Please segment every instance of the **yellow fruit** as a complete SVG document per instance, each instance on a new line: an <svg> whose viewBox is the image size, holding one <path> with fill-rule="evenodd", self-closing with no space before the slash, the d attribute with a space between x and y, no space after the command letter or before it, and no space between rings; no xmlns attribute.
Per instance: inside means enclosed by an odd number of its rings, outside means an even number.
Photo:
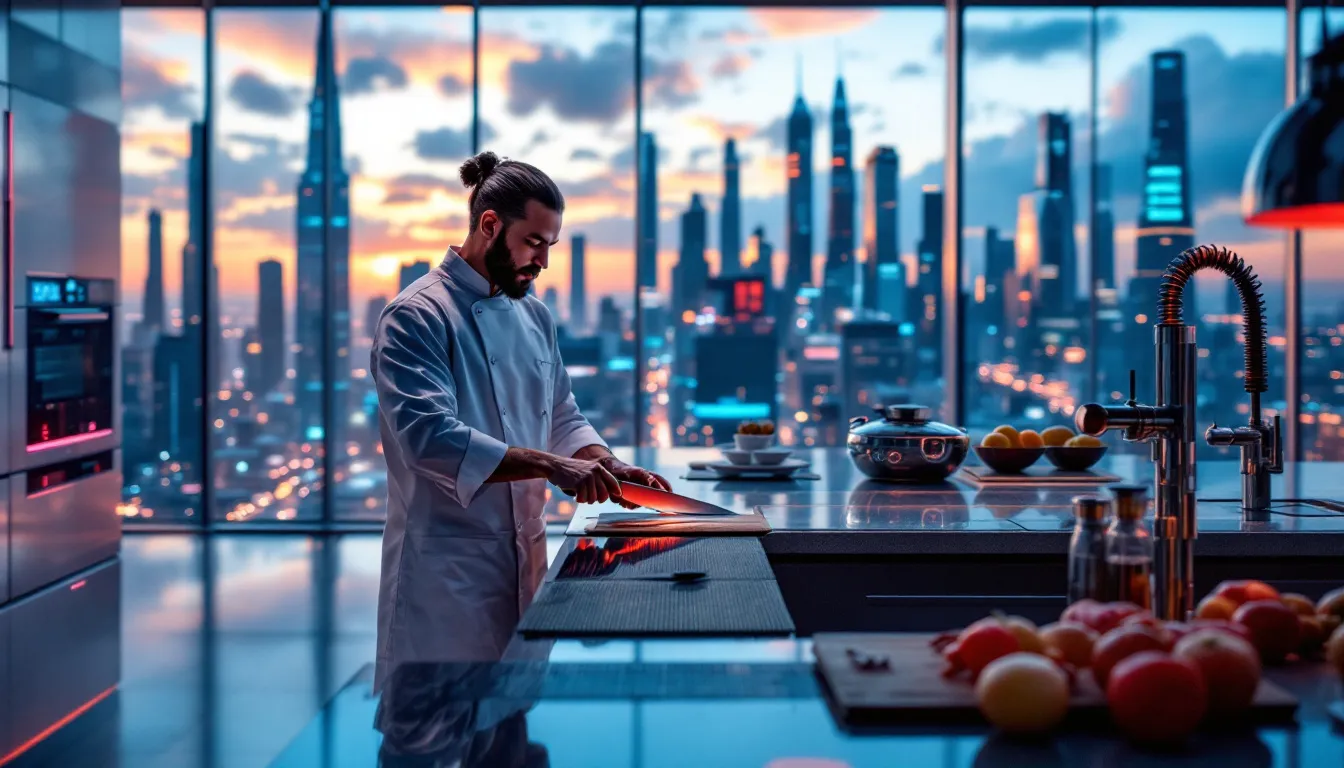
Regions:
<svg viewBox="0 0 1344 768"><path fill-rule="evenodd" d="M1053 426L1045 430L1040 434L1045 446L1054 447L1058 447L1066 445L1067 441L1074 436L1074 432L1066 426Z"/></svg>
<svg viewBox="0 0 1344 768"><path fill-rule="evenodd" d="M1019 433L1019 441L1022 448L1042 448L1044 444L1042 436L1033 430L1024 430Z"/></svg>
<svg viewBox="0 0 1344 768"><path fill-rule="evenodd" d="M1327 661L1333 666L1339 676L1344 680L1344 627L1336 629L1325 644Z"/></svg>
<svg viewBox="0 0 1344 768"><path fill-rule="evenodd" d="M1004 627L1010 631L1018 641L1021 652L1044 654L1047 648L1037 633L1036 625L1030 621L1020 616L1009 616L1002 620Z"/></svg>
<svg viewBox="0 0 1344 768"><path fill-rule="evenodd" d="M1004 434L997 432L993 432L988 434L982 439L981 446L989 448L1008 448L1012 447L1010 439Z"/></svg>
<svg viewBox="0 0 1344 768"><path fill-rule="evenodd" d="M1069 702L1069 687L1068 678L1064 671L1052 661L1040 655L1020 652L1002 657L990 663L978 677L975 689L978 706L990 723L1006 733L1038 733L1048 731L1058 725L1067 713Z"/></svg>
<svg viewBox="0 0 1344 768"><path fill-rule="evenodd" d="M1091 435L1078 435L1066 440L1065 447L1101 447L1103 444L1101 440Z"/></svg>
<svg viewBox="0 0 1344 768"><path fill-rule="evenodd" d="M1093 646L1097 637L1096 633L1088 627L1079 624L1065 623L1053 623L1040 629L1038 635L1048 650L1052 651L1062 660L1078 668L1090 667Z"/></svg>
<svg viewBox="0 0 1344 768"><path fill-rule="evenodd" d="M995 428L994 432L1001 434L1008 438L1010 445L1007 447L1021 447L1020 439L1018 430L1009 425L1001 425Z"/></svg>

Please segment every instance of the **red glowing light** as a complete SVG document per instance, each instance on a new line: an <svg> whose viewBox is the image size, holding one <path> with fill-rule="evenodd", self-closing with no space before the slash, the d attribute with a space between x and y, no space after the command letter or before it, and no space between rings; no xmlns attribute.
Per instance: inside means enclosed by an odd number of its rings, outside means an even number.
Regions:
<svg viewBox="0 0 1344 768"><path fill-rule="evenodd" d="M82 579L80 581L76 582L70 586L70 591L76 591L86 586L87 581Z"/></svg>
<svg viewBox="0 0 1344 768"><path fill-rule="evenodd" d="M64 716L28 740L21 744L8 754L0 758L0 766L6 765L21 756L46 738L74 720L108 697L116 690L116 685L103 691L87 702Z"/></svg>
<svg viewBox="0 0 1344 768"><path fill-rule="evenodd" d="M1267 210L1247 217L1246 223L1255 226L1288 229L1317 229L1344 228L1344 203L1319 203Z"/></svg>
<svg viewBox="0 0 1344 768"><path fill-rule="evenodd" d="M593 538L582 538L577 541L574 550L565 560L558 575L560 578L605 575L611 573L621 564L633 564L689 543L690 539L679 537L643 537L624 539L609 539L606 545L599 547Z"/></svg>

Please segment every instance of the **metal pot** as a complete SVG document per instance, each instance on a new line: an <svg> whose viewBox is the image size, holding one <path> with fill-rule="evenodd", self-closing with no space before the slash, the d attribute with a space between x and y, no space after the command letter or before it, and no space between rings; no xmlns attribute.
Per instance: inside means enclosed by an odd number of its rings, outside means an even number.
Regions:
<svg viewBox="0 0 1344 768"><path fill-rule="evenodd" d="M847 443L851 457L860 471L872 478L885 481L918 483L942 481L962 465L970 448L966 430L930 420L931 410L925 406L904 404L874 408L883 418L874 420L862 416L851 419Z"/></svg>

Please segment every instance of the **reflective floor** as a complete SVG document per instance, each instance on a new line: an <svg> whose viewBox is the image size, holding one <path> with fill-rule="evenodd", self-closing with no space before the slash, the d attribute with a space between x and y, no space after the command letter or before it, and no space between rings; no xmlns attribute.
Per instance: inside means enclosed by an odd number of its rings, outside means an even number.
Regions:
<svg viewBox="0 0 1344 768"><path fill-rule="evenodd" d="M121 766L140 768L259 768L270 764L354 675L374 658L380 539L375 533L334 536L129 534L123 541L122 685L114 696L86 717L17 761L14 765ZM561 540L555 536L549 548L553 554Z"/></svg>

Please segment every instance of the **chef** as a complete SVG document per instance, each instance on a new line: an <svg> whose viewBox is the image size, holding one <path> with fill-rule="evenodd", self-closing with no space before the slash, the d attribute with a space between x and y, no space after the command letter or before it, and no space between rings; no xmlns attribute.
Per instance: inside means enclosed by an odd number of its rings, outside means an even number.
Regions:
<svg viewBox="0 0 1344 768"><path fill-rule="evenodd" d="M548 481L582 503L619 502L619 480L668 489L665 479L617 460L577 407L558 349L554 319L531 291L560 235L564 200L554 181L534 166L484 152L462 164L459 175L469 190L469 230L463 245L451 247L439 267L406 288L384 310L373 338L371 369L378 395L380 428L388 472L387 520L383 540L375 683L379 689L395 666L414 661L494 661L500 658L546 570L545 525L542 515Z"/></svg>

